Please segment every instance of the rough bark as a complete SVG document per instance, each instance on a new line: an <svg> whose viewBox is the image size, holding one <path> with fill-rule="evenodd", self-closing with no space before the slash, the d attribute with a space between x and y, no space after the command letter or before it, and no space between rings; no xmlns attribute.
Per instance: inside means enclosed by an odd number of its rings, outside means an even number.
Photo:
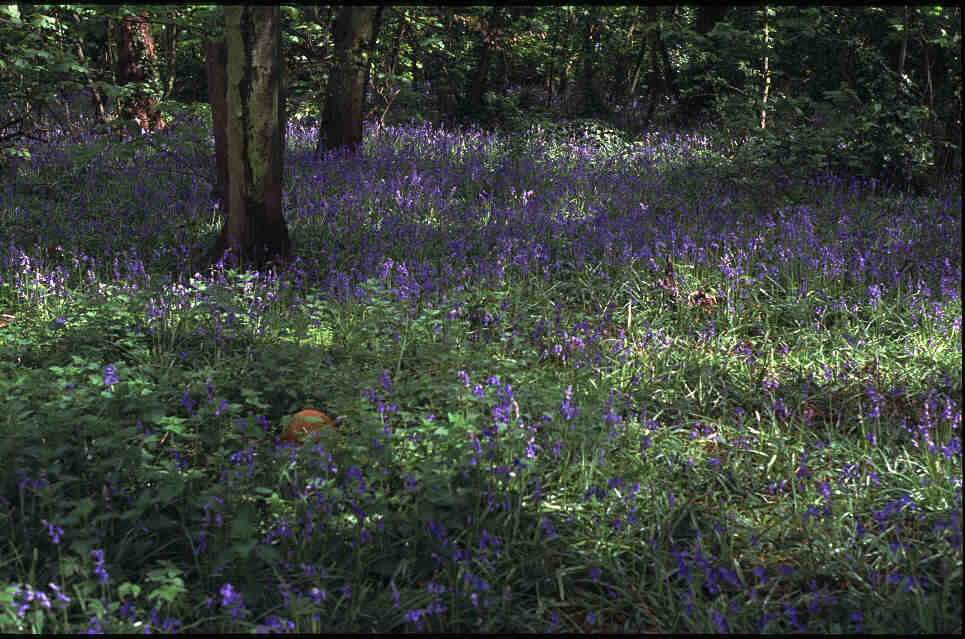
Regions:
<svg viewBox="0 0 965 639"><path fill-rule="evenodd" d="M585 117L599 115L604 108L599 91L596 75L595 60L596 56L595 45L597 39L597 29L599 8L595 6L590 6L586 14L581 17L583 35L580 50L574 103L570 105L570 114Z"/></svg>
<svg viewBox="0 0 965 639"><path fill-rule="evenodd" d="M763 6L763 38L765 51L763 59L763 66L762 75L763 79L762 102L760 117L760 127L762 130L766 129L767 115L767 106L771 83L771 72L769 62L770 58L769 54L770 48L770 27L768 19L768 5Z"/></svg>
<svg viewBox="0 0 965 639"><path fill-rule="evenodd" d="M206 69L209 104L211 108L213 132L215 144L215 173L212 194L220 200L220 211L228 213L227 198L229 179L227 161L227 125L226 50L224 42L207 41L206 46Z"/></svg>
<svg viewBox="0 0 965 639"><path fill-rule="evenodd" d="M230 252L229 265L236 261L262 268L272 263L287 262L291 256L291 244L282 208L282 192L285 115L280 36L280 12L278 7L225 6L227 72L227 129L226 133L228 218L211 257L218 257L226 251Z"/></svg>
<svg viewBox="0 0 965 639"><path fill-rule="evenodd" d="M125 119L137 121L143 130L157 130L165 128L165 121L157 114L158 77L157 62L154 43L145 14L134 16L126 16L120 20L117 31L117 61L115 71L118 85L134 84L139 85L134 92L121 106L121 116Z"/></svg>
<svg viewBox="0 0 965 639"><path fill-rule="evenodd" d="M362 6L342 6L334 23L335 61L330 74L323 119L323 125L320 129L317 152L345 147L353 151L358 149L362 140L362 119L365 90L367 86L371 57L383 7Z"/></svg>
<svg viewBox="0 0 965 639"><path fill-rule="evenodd" d="M481 41L480 58L470 84L468 95L468 107L471 112L478 113L482 107L482 96L488 84L488 80L492 59L492 51L495 41L495 35L501 24L501 13L498 7L494 7L489 14L485 27L477 26Z"/></svg>

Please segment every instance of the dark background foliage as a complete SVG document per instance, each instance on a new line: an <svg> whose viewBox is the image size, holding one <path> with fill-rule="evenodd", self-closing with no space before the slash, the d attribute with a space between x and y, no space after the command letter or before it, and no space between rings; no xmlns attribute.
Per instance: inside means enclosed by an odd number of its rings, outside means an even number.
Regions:
<svg viewBox="0 0 965 639"><path fill-rule="evenodd" d="M959 7L930 6L848 7L576 7L430 7L394 6L382 12L368 93L367 115L385 124L399 115L441 122L476 122L488 128L510 128L522 116L597 118L633 134L660 126L713 122L721 137L734 145L734 160L744 169L830 170L877 177L921 191L961 172L961 36ZM136 91L147 92L164 108L206 101L204 40L221 38L220 7L205 6L10 5L0 11L0 134L7 159L25 151L16 140L40 135L51 122L65 121L74 100L95 91L104 104L103 121ZM324 93L333 60L332 28L338 8L317 6L283 8L283 40L290 118L322 118ZM148 21L155 45L156 69L145 87L117 83L118 35L125 16L141 16Z"/></svg>

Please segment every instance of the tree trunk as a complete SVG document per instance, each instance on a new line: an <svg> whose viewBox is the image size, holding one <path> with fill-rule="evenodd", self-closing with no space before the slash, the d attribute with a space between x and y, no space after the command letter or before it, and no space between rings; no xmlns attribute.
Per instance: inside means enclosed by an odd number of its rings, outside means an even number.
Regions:
<svg viewBox="0 0 965 639"><path fill-rule="evenodd" d="M639 81L644 65L646 57L646 52L649 43L645 33L643 40L642 38L639 52L631 74L631 78L629 90L629 95L631 99L635 98Z"/></svg>
<svg viewBox="0 0 965 639"><path fill-rule="evenodd" d="M598 115L603 106L599 96L596 78L594 62L595 58L596 30L598 23L597 19L599 8L595 5L589 7L586 14L582 17L583 27L583 39L580 51L578 73L577 71L576 102L571 110L572 114L585 117Z"/></svg>
<svg viewBox="0 0 965 639"><path fill-rule="evenodd" d="M720 5L708 4L699 6L696 10L697 11L695 29L699 36L705 36L711 32L718 22L720 22L726 15L729 7L725 5Z"/></svg>
<svg viewBox="0 0 965 639"><path fill-rule="evenodd" d="M358 149L362 140L362 113L372 54L383 7L360 6L343 6L339 11L334 27L335 61L330 73L323 121L324 127L320 127L317 152L347 147L353 151Z"/></svg>
<svg viewBox="0 0 965 639"><path fill-rule="evenodd" d="M215 145L215 173L212 194L220 200L220 209L224 214L228 213L227 198L229 179L227 157L227 93L226 48L224 42L206 41L206 69L209 103L211 108L213 132Z"/></svg>
<svg viewBox="0 0 965 639"><path fill-rule="evenodd" d="M722 21L726 17L729 7L725 5L706 4L698 6L696 10L695 31L699 36L706 37L713 30L717 23ZM687 100L683 110L687 119L695 118L709 107L711 96L705 93L690 96ZM702 64L692 70L696 74L704 73L708 69ZM717 46L711 44L707 46Z"/></svg>
<svg viewBox="0 0 965 639"><path fill-rule="evenodd" d="M552 103L554 92L554 82L556 74L556 60L561 58L561 48L564 38L564 29L563 25L566 14L566 10L562 7L558 7L558 17L556 27L553 33L553 41L551 48L553 55L551 56L546 75L546 106L549 107ZM572 14L570 14L570 20L572 20Z"/></svg>
<svg viewBox="0 0 965 639"><path fill-rule="evenodd" d="M482 96L489 83L489 73L492 61L493 48L496 30L502 25L501 14L499 7L494 7L487 17L486 24L478 29L480 34L481 42L480 58L473 76L468 93L468 105L470 113L479 113L482 107Z"/></svg>
<svg viewBox="0 0 965 639"><path fill-rule="evenodd" d="M176 74L176 64L177 42L179 34L179 28L177 24L165 26L164 37L164 48L166 77L164 84L164 99L168 99L173 92L175 84Z"/></svg>
<svg viewBox="0 0 965 639"><path fill-rule="evenodd" d="M287 262L291 256L291 244L282 208L282 192L285 115L280 36L280 9L276 6L225 6L225 22L227 69L227 181L228 217L211 257L219 257L227 250L242 264L250 260L260 269L273 260Z"/></svg>
<svg viewBox="0 0 965 639"><path fill-rule="evenodd" d="M762 103L760 117L760 127L762 130L766 129L767 115L767 105L771 83L771 72L769 64L770 38L770 33L768 17L768 6L764 4L763 11L763 34L764 50L762 76L763 80L762 99Z"/></svg>
<svg viewBox="0 0 965 639"><path fill-rule="evenodd" d="M664 66L664 86L674 97L679 99L679 90L676 83L672 64L671 63L665 40L662 33L658 27L657 34L657 40L661 56Z"/></svg>
<svg viewBox="0 0 965 639"><path fill-rule="evenodd" d="M130 120L136 120L143 130L157 130L165 128L165 123L157 112L158 79L157 62L154 43L145 14L135 16L124 16L117 27L117 57L116 76L118 85L139 84L133 95L125 100L121 107L121 117Z"/></svg>

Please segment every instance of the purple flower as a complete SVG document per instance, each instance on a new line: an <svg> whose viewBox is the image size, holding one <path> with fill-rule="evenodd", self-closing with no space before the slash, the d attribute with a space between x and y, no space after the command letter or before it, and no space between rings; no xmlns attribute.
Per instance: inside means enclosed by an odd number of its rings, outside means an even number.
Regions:
<svg viewBox="0 0 965 639"><path fill-rule="evenodd" d="M108 580L108 574L103 566L104 560L104 551L96 549L90 552L96 563L94 570L94 573L100 578L100 583L105 584Z"/></svg>
<svg viewBox="0 0 965 639"><path fill-rule="evenodd" d="M566 389L564 399L561 404L560 412L568 422L573 419L579 414L579 407L571 406L570 402L572 395L572 387L568 386Z"/></svg>
<svg viewBox="0 0 965 639"><path fill-rule="evenodd" d="M60 537L64 532L62 528L51 523L46 520L41 520L43 525L47 528L48 534L54 544L60 544Z"/></svg>
<svg viewBox="0 0 965 639"><path fill-rule="evenodd" d="M116 375L116 368L111 364L105 366L104 384L109 388L107 389L113 391L113 384L120 382Z"/></svg>

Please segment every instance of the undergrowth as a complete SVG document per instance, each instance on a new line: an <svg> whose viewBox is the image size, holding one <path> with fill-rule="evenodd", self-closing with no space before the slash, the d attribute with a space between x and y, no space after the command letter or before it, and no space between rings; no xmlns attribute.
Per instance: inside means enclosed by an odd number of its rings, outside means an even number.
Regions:
<svg viewBox="0 0 965 639"><path fill-rule="evenodd" d="M207 195L197 121L189 119L162 134L122 144L38 147L32 164L19 167L18 188L0 193L0 438L0 631L13 632L443 631L778 632L960 632L962 579L961 496L961 193L945 190L919 199L821 173L779 187L764 173L752 185L728 177L728 159L701 135L672 134L627 141L595 124L582 130L534 124L527 137L399 125L368 131L362 153L312 156L314 132L293 126L286 168L286 211L297 258L279 277L215 267L204 274L185 270L220 222ZM278 438L293 412L320 409L338 425L296 449Z"/></svg>

